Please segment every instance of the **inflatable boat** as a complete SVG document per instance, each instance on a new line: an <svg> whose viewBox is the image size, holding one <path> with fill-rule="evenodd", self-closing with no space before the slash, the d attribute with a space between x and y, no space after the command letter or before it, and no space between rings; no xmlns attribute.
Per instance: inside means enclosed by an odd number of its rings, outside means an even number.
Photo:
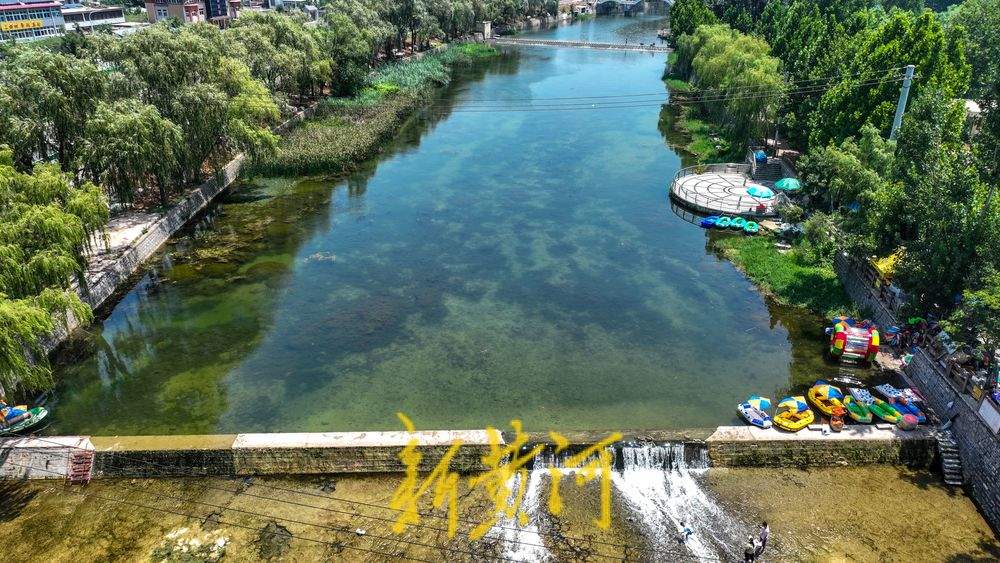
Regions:
<svg viewBox="0 0 1000 563"><path fill-rule="evenodd" d="M849 417L856 422L866 424L872 422L872 414L866 405L863 404L852 396L849 395L844 397L842 402L846 410Z"/></svg>
<svg viewBox="0 0 1000 563"><path fill-rule="evenodd" d="M772 427L772 420L767 411L770 407L770 400L756 395L751 395L747 400L737 406L737 411L743 419L752 425L766 429Z"/></svg>
<svg viewBox="0 0 1000 563"><path fill-rule="evenodd" d="M806 403L804 398L800 396L794 397L787 397L780 402L778 408L785 408L771 419L774 426L780 429L791 432L797 432L808 426L815 420L815 416Z"/></svg>
<svg viewBox="0 0 1000 563"><path fill-rule="evenodd" d="M844 397L842 391L838 388L829 384L822 380L818 380L815 385L808 390L807 395L810 403L822 414L829 417L836 415L843 415L844 407L841 401Z"/></svg>

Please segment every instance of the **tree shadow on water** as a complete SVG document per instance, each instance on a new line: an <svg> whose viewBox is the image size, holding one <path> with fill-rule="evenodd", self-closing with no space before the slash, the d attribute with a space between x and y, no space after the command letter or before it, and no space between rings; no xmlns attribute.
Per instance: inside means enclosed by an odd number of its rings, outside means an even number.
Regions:
<svg viewBox="0 0 1000 563"><path fill-rule="evenodd" d="M12 521L19 517L22 512L32 501L38 493L38 491L30 487L26 481L18 480L4 480L0 482L0 506L2 506L2 510L0 510L0 522L7 522Z"/></svg>
<svg viewBox="0 0 1000 563"><path fill-rule="evenodd" d="M960 553L951 556L944 560L949 563L983 563L1000 561L1000 544L995 540L987 538L979 539L977 545L980 553Z"/></svg>
<svg viewBox="0 0 1000 563"><path fill-rule="evenodd" d="M937 489L945 491L949 497L954 497L959 496L959 490L954 487L948 486L942 482L940 474L930 469L918 469L903 467L898 468L898 476L900 480L913 484L922 490L928 490Z"/></svg>

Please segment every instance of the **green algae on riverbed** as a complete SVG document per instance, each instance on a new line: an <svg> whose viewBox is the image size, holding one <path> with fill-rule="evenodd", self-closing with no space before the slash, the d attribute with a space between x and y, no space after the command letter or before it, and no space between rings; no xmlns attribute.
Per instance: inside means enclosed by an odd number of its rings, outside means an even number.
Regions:
<svg viewBox="0 0 1000 563"><path fill-rule="evenodd" d="M960 489L942 486L939 475L900 467L874 466L815 470L729 469L710 470L708 483L727 509L756 522L767 521L772 529L769 560L837 561L996 561L1000 556L1000 543L971 500Z"/></svg>
<svg viewBox="0 0 1000 563"><path fill-rule="evenodd" d="M385 509L402 475L305 477L301 478L255 478L252 483L221 479L100 480L83 487L52 483L1 483L6 512L0 520L0 533L8 559L53 561L146 560L166 546L178 544L170 536L210 543L224 538L226 561L255 561L279 554L281 560L383 561L389 556L437 560L494 560L511 555L494 534L479 542L470 542L465 533L486 516L490 505L481 488L461 497L459 534L451 541L446 540L444 510L431 510L429 497L421 501L422 522L398 537L390 529L396 513ZM766 560L805 561L989 561L1000 556L1000 546L970 500L959 490L944 488L933 474L892 467L869 467L820 470L711 469L698 478L711 500L751 531L760 520L768 520L772 531ZM606 531L596 528L591 520L600 514L596 482L581 488L567 481L560 488L566 508L558 518L545 513L548 485L541 486L542 511L529 522L540 527L544 548L556 561L617 560L646 561L687 558L672 536L652 536L644 517L616 488L612 494L612 527ZM192 516L163 513L98 498L118 499ZM696 527L693 534L707 538L714 531ZM521 545L521 553L537 553L532 545ZM741 554L743 545L730 545L730 554ZM264 501L252 494L293 502ZM531 535L518 537L520 541L539 541Z"/></svg>
<svg viewBox="0 0 1000 563"><path fill-rule="evenodd" d="M59 387L48 432L120 435L399 429L396 411L406 412L420 428L480 428L521 418L530 430L709 427L736 422L733 406L753 392L774 396L837 370L822 360L823 320L796 309L774 307L728 262L706 247L706 233L671 212L666 189L681 160L664 142L657 105L586 112L483 112L487 101L593 96L662 90L662 56L614 51L526 48L511 56L461 70L437 107L410 120L382 153L343 178L245 179L196 225L174 240L150 270L59 365ZM626 20L611 18L538 33L555 38L607 41Z"/></svg>

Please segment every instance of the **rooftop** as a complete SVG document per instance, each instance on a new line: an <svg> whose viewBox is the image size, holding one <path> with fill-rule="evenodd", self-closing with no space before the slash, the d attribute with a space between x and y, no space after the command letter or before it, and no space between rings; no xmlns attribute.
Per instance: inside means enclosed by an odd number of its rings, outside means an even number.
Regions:
<svg viewBox="0 0 1000 563"><path fill-rule="evenodd" d="M47 0L0 0L0 11L8 11L30 9L47 8L60 7L61 3L57 1Z"/></svg>

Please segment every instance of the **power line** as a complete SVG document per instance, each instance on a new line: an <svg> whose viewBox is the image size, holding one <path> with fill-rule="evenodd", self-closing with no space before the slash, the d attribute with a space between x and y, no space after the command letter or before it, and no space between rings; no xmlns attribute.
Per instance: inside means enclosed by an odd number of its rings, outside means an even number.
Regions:
<svg viewBox="0 0 1000 563"><path fill-rule="evenodd" d="M288 517L260 513L249 510L220 505L200 500L175 496L164 493L153 492L121 484L117 485L130 491L180 502L186 502L203 505L218 510L226 510L243 514L254 517L267 518L289 522L305 526L310 526L331 531L345 533L355 533L349 528L313 523ZM366 537L409 544L410 545L444 550L464 555L479 556L476 552L440 545L429 544L407 539L397 536L383 536L365 533ZM23 465L11 462L11 464L40 471L61 475L58 471ZM514 562L510 558L499 557L500 560ZM226 491L235 495L243 493L237 491ZM323 509L320 507L311 507L315 509ZM67 452L67 462L70 456Z"/></svg>
<svg viewBox="0 0 1000 563"><path fill-rule="evenodd" d="M362 506L395 512L405 512L405 510L391 507L347 499L327 494L321 494L273 485L252 484L262 488L334 501L358 506ZM250 494L242 491L202 484L202 489L211 489L232 494L244 494L248 496L321 510L344 513L344 511L277 498ZM653 548L630 546L589 538L584 538L562 535L566 539L592 543L618 549L676 555L668 550ZM164 464L120 454L115 454L119 457L157 467L173 468ZM50 440L39 437L32 437L31 439L84 451L92 451L84 448ZM549 546L516 540L503 540L515 544L547 548ZM498 523L493 528L503 530L520 531L520 527L505 526ZM441 531L447 530L424 524L417 523L410 526ZM429 512L420 514L431 518L448 519L448 517ZM480 525L477 521L459 517L457 521L471 525ZM376 520L389 521L388 519L362 514L354 515L350 515ZM128 468L108 463L108 466L119 469L128 469ZM598 556L608 558L617 558L609 555L594 553ZM212 456L221 459L227 457L222 455ZM199 476L188 472L190 478ZM469 532L462 531L466 536Z"/></svg>
<svg viewBox="0 0 1000 563"><path fill-rule="evenodd" d="M753 94L732 96L723 95L715 96L700 96L679 99L641 100L599 103L574 103L541 105L537 104L513 105L500 105L493 107L478 107L464 108L460 106L456 108L449 105L427 105L425 109L437 109L444 113L489 113L512 112L563 111L659 107L670 101L682 104L716 102L762 99L776 97L805 95L823 92L829 89L828 85L823 85L791 90L777 89L766 92L758 92ZM856 83L855 86L865 86L899 82L902 78L895 77Z"/></svg>
<svg viewBox="0 0 1000 563"><path fill-rule="evenodd" d="M112 502L145 509L195 519L204 519L198 515L159 507L151 506L123 499L106 497L92 493L76 490L71 487L70 491L81 496L96 498L108 502ZM291 537L311 542L329 545L334 547L360 551L381 556L395 557L423 563L438 563L432 561L408 556L391 554L376 550L357 546L352 546L342 542L335 542L298 535L288 531ZM254 527L220 519L219 523L224 525L237 527L253 531L261 531ZM8 460L4 462L27 469L59 474L59 472L32 466L19 464ZM278 520L295 521L278 517L253 513L260 517ZM43 487L54 492L65 491L47 486ZM218 507L222 510L237 510L224 507ZM187 499L178 499L187 502L198 502ZM145 494L156 494L146 492Z"/></svg>
<svg viewBox="0 0 1000 563"><path fill-rule="evenodd" d="M479 98L460 100L461 104L470 104L502 102L565 100L611 99L620 98L631 98L655 96L664 96L664 91L627 94L580 96L543 97L503 98ZM834 75L820 78L792 80L785 83L791 85L841 81L847 78L867 74L885 73L902 70L904 66L879 70L869 70L840 75ZM771 88L767 86L744 86L735 88L718 88L702 89L700 93L717 92L727 92L748 91Z"/></svg>

